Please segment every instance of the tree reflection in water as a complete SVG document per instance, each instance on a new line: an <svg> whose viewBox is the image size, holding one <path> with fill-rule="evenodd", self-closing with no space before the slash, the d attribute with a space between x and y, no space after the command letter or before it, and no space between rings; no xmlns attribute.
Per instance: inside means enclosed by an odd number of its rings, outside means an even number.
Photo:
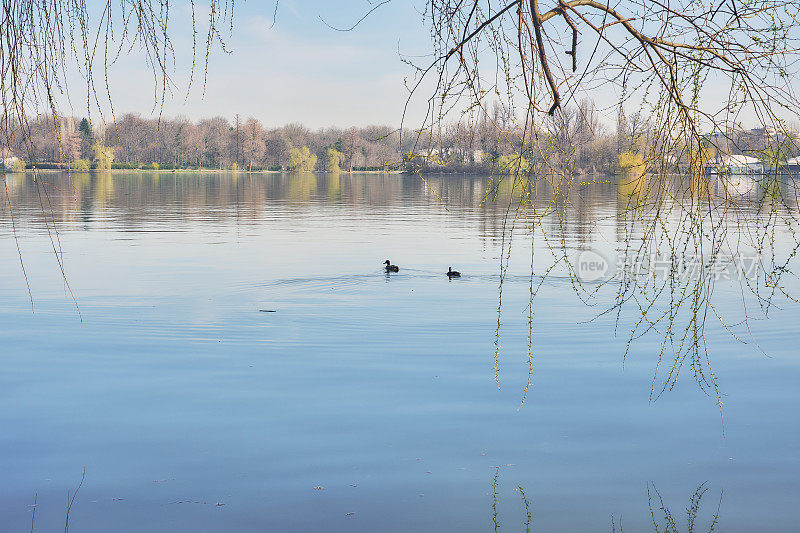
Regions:
<svg viewBox="0 0 800 533"><path fill-rule="evenodd" d="M568 280L572 293L592 310L596 319L613 317L614 333L626 332L627 342L621 356L623 364L637 340L653 336L660 346L654 357L650 400L673 388L684 369L722 407L720 385L712 367L706 326L711 324L744 343L758 344L750 328L751 320L767 317L776 303L796 301L785 283L799 248L797 185L791 176L781 175L700 177L644 174L596 177L589 181L550 172L524 176L431 176L298 173L256 174L194 173L104 173L80 174L40 173L40 183L22 175L7 175L6 184L18 223L42 230L86 224L113 209L113 220L129 231L155 222L170 227L192 221L223 223L231 218L243 226L259 223L266 212L282 218L301 218L320 205L343 205L358 209L374 206L378 211L444 205L448 217L477 227L480 240L499 249L498 296L494 328L493 373L499 386L505 300L503 290L511 270L512 250L521 253L530 270L526 277L527 302L523 317L528 349L521 357L528 378L520 399L523 405L533 380L536 296L554 280ZM602 251L610 269L607 276L587 281L575 257L583 251ZM742 305L722 309L713 294L721 282L739 289ZM7 204L0 203L0 223L9 228L12 214ZM46 212L39 206L39 187L52 191ZM719 280L720 270L735 272L735 280ZM600 227L613 229L604 235Z"/></svg>
<svg viewBox="0 0 800 533"><path fill-rule="evenodd" d="M709 490L706 482L699 484L690 497L688 505L683 512L684 517L674 513L664 501L661 494L653 483L648 483L647 488L648 509L653 533L712 533L718 526L724 491L720 490L718 501L712 515L708 518L706 527L698 520L704 498ZM495 466L491 486L491 518L494 532L502 532L502 524L498 508L500 503L499 488L502 466ZM525 518L518 530L530 533L533 522L532 517L531 503L521 485L517 485L513 490L519 493ZM611 533L624 533L624 523L622 517L616 518L612 513L611 520ZM517 530L516 524L506 530Z"/></svg>
<svg viewBox="0 0 800 533"><path fill-rule="evenodd" d="M647 487L648 505L654 533L680 533L682 520L676 517L665 504L661 495L651 482ZM724 491L721 490L719 500L715 511L707 528L700 529L697 520L703 498L708 490L705 482L698 486L690 498L689 503L685 510L686 533L698 533L702 531L713 532L719 523L719 515ZM616 526L612 516L612 533L616 533ZM620 518L619 525L619 532L623 533L623 524ZM657 504L655 498L659 499Z"/></svg>
<svg viewBox="0 0 800 533"><path fill-rule="evenodd" d="M773 173L754 176L712 176L630 173L606 179L618 191L615 211L600 214L593 199L597 186L564 172L558 174L543 168L539 174L503 177L491 184L495 194L490 198L505 208L501 228L501 244L494 363L495 380L499 383L500 352L504 305L503 290L516 240L523 237L530 263L529 296L527 306L528 353L524 354L530 378L521 398L524 405L533 375L534 301L549 278L567 278L576 297L595 310L595 319L613 316L615 333L627 331L627 342L622 356L623 364L636 340L653 336L661 347L655 355L650 401L675 387L685 366L702 391L713 397L722 415L722 393L713 367L707 326L719 327L738 341L758 345L750 327L752 321L765 318L779 302L797 302L785 282L800 245L794 176ZM604 218L615 218L616 235L607 238L608 270L602 277L587 279L579 251L592 252L598 238L592 227ZM723 309L714 294L717 285L737 285L741 306Z"/></svg>

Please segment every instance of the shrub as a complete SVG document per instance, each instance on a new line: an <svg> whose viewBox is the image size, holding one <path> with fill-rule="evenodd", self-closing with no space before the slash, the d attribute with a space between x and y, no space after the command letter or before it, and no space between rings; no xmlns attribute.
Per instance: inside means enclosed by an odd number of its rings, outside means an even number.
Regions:
<svg viewBox="0 0 800 533"><path fill-rule="evenodd" d="M86 172L90 170L91 166L89 160L85 159L78 159L73 163L72 168L74 171L81 172Z"/></svg>
<svg viewBox="0 0 800 533"><path fill-rule="evenodd" d="M313 171L316 165L317 159L317 155L310 153L309 147L304 146L301 148L292 148L289 153L290 159L289 166L290 170L303 172L304 171Z"/></svg>
<svg viewBox="0 0 800 533"><path fill-rule="evenodd" d="M155 162L151 162L151 163L144 164L142 167L143 170L159 170L160 166L159 163Z"/></svg>
<svg viewBox="0 0 800 533"><path fill-rule="evenodd" d="M340 172L340 165L344 160L345 158L343 153L333 148L328 147L326 151L325 170L328 172Z"/></svg>
<svg viewBox="0 0 800 533"><path fill-rule="evenodd" d="M518 173L522 174L526 173L530 170L531 164L529 160L518 154L512 155L504 155L499 158L498 165L500 172L508 174L514 174Z"/></svg>
<svg viewBox="0 0 800 533"><path fill-rule="evenodd" d="M43 170L43 169L54 170L60 170L67 167L60 163L38 162L34 164L26 164L24 168L33 168Z"/></svg>
<svg viewBox="0 0 800 533"><path fill-rule="evenodd" d="M16 158L13 163L12 166L12 172L24 172L26 167L25 163L22 159Z"/></svg>
<svg viewBox="0 0 800 533"><path fill-rule="evenodd" d="M630 152L632 151L627 151L622 153L618 155L619 165L620 169L631 169L635 167L639 167L643 166L643 157L641 154Z"/></svg>
<svg viewBox="0 0 800 533"><path fill-rule="evenodd" d="M96 141L92 148L94 155L94 162L97 169L104 170L110 170L113 162L114 156L113 148L104 145Z"/></svg>

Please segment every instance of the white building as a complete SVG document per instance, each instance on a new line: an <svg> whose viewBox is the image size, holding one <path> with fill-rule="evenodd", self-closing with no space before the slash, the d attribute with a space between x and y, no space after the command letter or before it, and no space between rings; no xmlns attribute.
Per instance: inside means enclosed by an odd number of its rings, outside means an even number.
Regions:
<svg viewBox="0 0 800 533"><path fill-rule="evenodd" d="M20 159L14 155L11 151L3 147L0 151L0 157L2 158L3 166L7 172L11 172L14 166Z"/></svg>
<svg viewBox="0 0 800 533"><path fill-rule="evenodd" d="M757 158L744 155L726 155L721 158L720 171L734 174L753 173L760 173L764 171L763 163Z"/></svg>

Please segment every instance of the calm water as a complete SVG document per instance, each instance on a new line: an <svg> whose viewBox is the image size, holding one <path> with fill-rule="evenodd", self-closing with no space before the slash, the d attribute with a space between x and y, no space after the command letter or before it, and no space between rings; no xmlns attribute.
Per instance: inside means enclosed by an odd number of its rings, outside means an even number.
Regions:
<svg viewBox="0 0 800 533"><path fill-rule="evenodd" d="M67 495L86 476L71 512L71 532L447 531L526 531L605 531L621 521L625 531L652 531L651 506L660 517L658 492L684 532L686 508L694 491L705 482L696 531L705 531L719 504L719 531L797 531L797 501L800 496L800 359L797 352L798 305L787 303L750 327L765 353L711 325L712 362L724 395L724 428L714 399L700 392L687 368L675 389L651 404L649 394L660 339L646 336L634 344L623 368L626 315L615 337L613 315L585 323L599 312L577 299L569 279L555 274L542 287L534 303L533 383L524 406L518 408L528 375L527 353L530 240L518 229L503 292L498 383L494 374L500 258L508 193L500 190L496 201L482 202L489 177L430 177L427 189L419 178L394 175L177 175L160 174L45 176L49 217L43 217L34 180L10 175L8 185L34 306L32 311L5 203L0 208L0 518L3 531L29 531L35 494L37 531L63 529ZM585 186L578 212L566 225L567 248L609 250L620 247L619 186L607 183ZM718 284L714 297L720 308L735 315L741 304L736 282ZM53 248L59 249L79 312L59 274ZM387 257L402 267L388 278L380 266ZM451 264L464 278L450 281L443 274ZM800 283L787 276L785 286L799 293Z"/></svg>

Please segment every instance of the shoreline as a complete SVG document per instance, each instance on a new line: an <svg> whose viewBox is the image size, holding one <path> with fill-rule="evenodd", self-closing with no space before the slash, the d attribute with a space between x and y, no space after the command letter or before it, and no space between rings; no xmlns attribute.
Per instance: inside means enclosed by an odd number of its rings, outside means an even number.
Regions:
<svg viewBox="0 0 800 533"><path fill-rule="evenodd" d="M361 175L442 176L452 177L471 176L511 176L511 174L483 169L447 172L435 171L420 171L398 170L382 171L376 170L331 172L322 170L306 171L276 170L255 170L205 169L117 169L103 170L95 169L78 171L65 168L46 168L40 169L28 168L23 172L7 172L8 175L49 174L67 173L74 175L123 174L172 174L253 175L305 175L309 174L318 175ZM617 173L610 174L600 172L593 174L587 174L575 175L574 178L589 179L595 180L599 178L621 175Z"/></svg>
<svg viewBox="0 0 800 533"><path fill-rule="evenodd" d="M89 170L76 170L65 168L26 168L24 172L13 172L17 174L42 173L61 173L68 172L72 174L127 173L143 173L152 174L156 173L171 174L197 173L208 174L377 174L408 174L409 172L399 170L381 171L376 170L331 172L314 170L315 171L270 170L251 170L209 169L148 169L134 168L128 169L118 168L114 168L107 170L93 169Z"/></svg>

